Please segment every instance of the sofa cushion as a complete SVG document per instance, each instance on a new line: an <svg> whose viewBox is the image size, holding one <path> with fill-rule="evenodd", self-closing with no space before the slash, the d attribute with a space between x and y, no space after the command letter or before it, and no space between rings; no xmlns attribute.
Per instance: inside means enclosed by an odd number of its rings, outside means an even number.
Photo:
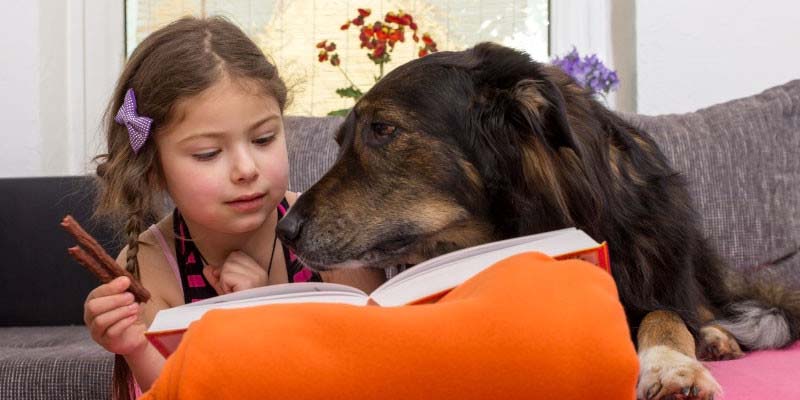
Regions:
<svg viewBox="0 0 800 400"><path fill-rule="evenodd" d="M58 326L56 327L12 327L0 328L0 376L2 380L0 387L0 399L110 399L110 387L113 356L92 341L85 326Z"/></svg>
<svg viewBox="0 0 800 400"><path fill-rule="evenodd" d="M742 358L733 360L709 362L705 363L723 389L725 400L776 399L800 399L800 387L797 383L797 368L800 363L800 342L796 342L785 349L758 351L748 353Z"/></svg>
<svg viewBox="0 0 800 400"><path fill-rule="evenodd" d="M684 173L688 179L690 193L699 211L702 228L712 243L731 266L741 271L767 266L795 284L800 284L800 154L800 80L795 80L753 96L727 102L686 114L654 116L628 115L623 116L638 127L650 133L679 172Z"/></svg>

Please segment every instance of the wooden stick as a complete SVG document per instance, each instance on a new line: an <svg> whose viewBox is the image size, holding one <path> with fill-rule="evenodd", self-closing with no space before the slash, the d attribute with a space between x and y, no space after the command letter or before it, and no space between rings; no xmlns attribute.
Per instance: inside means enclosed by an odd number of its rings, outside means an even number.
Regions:
<svg viewBox="0 0 800 400"><path fill-rule="evenodd" d="M134 296L137 302L144 303L150 299L150 293L145 287L126 270L120 267L116 262L90 234L84 230L76 220L68 215L61 221L61 226L76 239L81 247L75 246L68 249L68 253L77 261L96 276L105 284L120 276L127 276L130 281L130 285L128 289Z"/></svg>

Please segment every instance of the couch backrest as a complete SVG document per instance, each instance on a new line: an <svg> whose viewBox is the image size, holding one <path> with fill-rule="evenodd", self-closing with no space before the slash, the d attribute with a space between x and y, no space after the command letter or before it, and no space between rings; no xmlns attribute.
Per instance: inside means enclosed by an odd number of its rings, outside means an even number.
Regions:
<svg viewBox="0 0 800 400"><path fill-rule="evenodd" d="M800 151L800 80L795 80L753 96L727 102L686 114L654 116L624 115L633 124L651 134L678 171L685 174L689 182L689 190L698 210L704 232L732 267L743 271L768 266L800 286Z"/></svg>
<svg viewBox="0 0 800 400"><path fill-rule="evenodd" d="M90 177L43 177L39 178L10 178L0 179L0 326L83 324L83 303L88 292L100 282L68 256L67 248L76 245L74 239L61 229L59 223L67 213L71 214L114 256L122 249L109 228L91 219L94 201L94 187Z"/></svg>
<svg viewBox="0 0 800 400"><path fill-rule="evenodd" d="M335 160L338 152L338 146L334 139L337 128L343 122L343 117L311 117L285 116L284 121L284 127L287 134L287 143L290 166L290 189L294 191L305 191L322 176Z"/></svg>

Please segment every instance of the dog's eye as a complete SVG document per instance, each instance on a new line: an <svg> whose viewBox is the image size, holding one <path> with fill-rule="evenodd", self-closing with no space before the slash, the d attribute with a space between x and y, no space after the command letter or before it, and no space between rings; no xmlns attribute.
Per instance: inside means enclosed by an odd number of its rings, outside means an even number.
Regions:
<svg viewBox="0 0 800 400"><path fill-rule="evenodd" d="M371 128L376 137L380 139L386 139L391 137L395 135L399 132L399 128L395 126L389 124L381 123L372 123Z"/></svg>

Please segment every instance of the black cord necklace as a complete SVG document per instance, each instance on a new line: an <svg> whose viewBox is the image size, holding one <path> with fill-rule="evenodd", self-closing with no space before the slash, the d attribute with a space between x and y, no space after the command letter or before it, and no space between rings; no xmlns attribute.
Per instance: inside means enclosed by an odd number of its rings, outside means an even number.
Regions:
<svg viewBox="0 0 800 400"><path fill-rule="evenodd" d="M277 241L277 232L275 232L269 261L267 271L267 279L269 282L269 277L271 273L271 269L273 262ZM173 229L173 234L178 238L183 241L193 241L190 236L187 238L182 236L176 229ZM208 262L200 251L195 244L195 248L200 258L205 265L209 265ZM181 223L186 224L183 220L182 216L178 215L181 220Z"/></svg>
<svg viewBox="0 0 800 400"><path fill-rule="evenodd" d="M274 256L277 240L277 234L275 234L272 246L272 250L271 252L270 259L267 270L267 282L269 282L269 277L271 273L271 269L273 262ZM202 261L207 265L209 264L200 252L198 248L197 251Z"/></svg>
<svg viewBox="0 0 800 400"><path fill-rule="evenodd" d="M274 237L270 259L268 266L267 273L267 282L269 282L269 278L271 273L271 269L273 261L277 239L277 232L275 232Z"/></svg>

